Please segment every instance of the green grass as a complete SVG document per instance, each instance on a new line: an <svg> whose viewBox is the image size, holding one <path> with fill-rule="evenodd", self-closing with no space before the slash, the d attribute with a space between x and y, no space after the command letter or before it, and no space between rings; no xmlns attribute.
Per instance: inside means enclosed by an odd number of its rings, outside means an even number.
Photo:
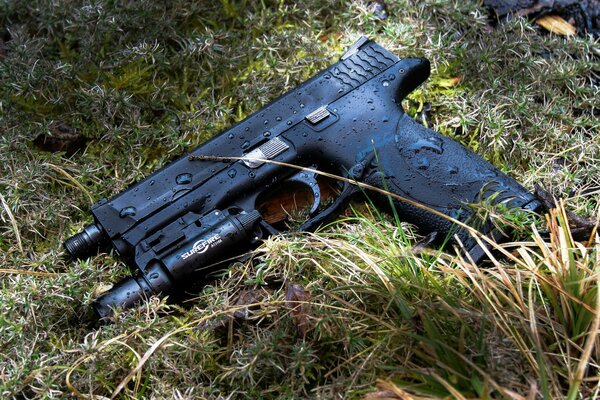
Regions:
<svg viewBox="0 0 600 400"><path fill-rule="evenodd" d="M555 36L520 18L490 27L486 10L477 1L387 1L391 17L377 21L366 2L190 1L55 2L14 0L0 3L0 81L0 395L4 398L100 398L115 393L116 398L391 398L558 398L585 399L597 397L600 245L597 232L585 243L573 240L563 208L544 218L507 214L501 209L482 209L519 232L519 241L501 248L506 254L481 270L449 251L413 251L419 230L365 205L354 205L340 221L315 234L293 234L272 238L259 248L253 263L233 266L192 301L177 307L155 300L139 309L120 313L116 324L99 328L88 325L90 303L109 285L129 273L125 265L108 253L77 263L67 260L60 243L90 221L89 205L94 198L110 197L182 153L262 107L267 102L331 64L359 35L367 34L400 56L426 56L432 63L432 78L403 104L412 116L431 102L431 127L460 141L532 189L534 182L567 199L565 207L582 216L599 215L600 140L598 117L598 43L591 38ZM56 135L59 124L88 139L87 145L74 155L40 150L32 142L41 134Z"/></svg>

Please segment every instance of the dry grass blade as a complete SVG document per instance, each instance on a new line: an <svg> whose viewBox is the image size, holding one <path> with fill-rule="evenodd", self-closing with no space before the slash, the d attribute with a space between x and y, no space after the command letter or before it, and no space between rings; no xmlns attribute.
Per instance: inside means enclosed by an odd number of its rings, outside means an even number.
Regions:
<svg viewBox="0 0 600 400"><path fill-rule="evenodd" d="M22 243L21 236L19 231L17 222L12 212L3 195L0 192L0 200L5 211L9 219L15 235L17 243L20 253L24 255L24 251Z"/></svg>
<svg viewBox="0 0 600 400"><path fill-rule="evenodd" d="M498 246L494 240L484 235L474 228L463 222L419 202L378 187L353 179L330 173L312 168L306 167L299 165L274 160L255 157L227 157L212 155L191 155L187 158L192 161L195 160L205 160L229 162L230 160L245 161L255 161L287 167L308 172L352 185L388 196L401 201L445 219L465 229L475 236L480 238L493 246ZM504 250L498 247L497 250Z"/></svg>
<svg viewBox="0 0 600 400"><path fill-rule="evenodd" d="M67 387L80 399L95 399L103 396L92 395L86 396L73 385L71 381L71 376L78 368L82 364L95 357L96 353L95 352L90 354L89 353L82 356L74 362L68 370L65 379ZM129 334L124 333L99 344L96 349L99 352L115 343L123 344L122 339L139 333L139 329ZM87 336L92 340L92 343L95 343L98 331ZM138 354L134 352L134 354Z"/></svg>
<svg viewBox="0 0 600 400"><path fill-rule="evenodd" d="M428 397L423 397L414 395L402 389L397 386L392 382L384 380L378 380L376 385L378 390L377 392L370 393L365 396L362 400L433 400L436 398Z"/></svg>
<svg viewBox="0 0 600 400"><path fill-rule="evenodd" d="M571 381L571 388L567 397L570 400L578 398L579 388L585 377L586 372L590 367L591 369L590 362L593 350L598 348L598 336L600 328L600 296L596 299L597 303L596 312L592 326L588 331L585 345L574 376ZM596 290L600 290L600 275L596 274ZM597 383L596 391L599 389L599 383Z"/></svg>
<svg viewBox="0 0 600 400"><path fill-rule="evenodd" d="M145 364L159 348L165 344L167 340L177 334L188 330L192 327L206 322L211 319L221 316L228 315L242 309L261 305L262 303L256 303L232 307L230 307L224 310L217 311L198 319L196 319L183 325L177 329L171 331L161 337L146 351L142 357L138 359L138 363L117 386L112 393L110 398L115 399L132 379L140 374L142 369Z"/></svg>
<svg viewBox="0 0 600 400"><path fill-rule="evenodd" d="M48 163L43 164L48 167L63 176L80 190L81 190L88 198L91 205L94 201L93 197L88 190L71 175L62 168L56 165Z"/></svg>
<svg viewBox="0 0 600 400"><path fill-rule="evenodd" d="M401 201L445 219L468 231L486 253L496 266L500 265L496 258L491 252L487 245L499 252L509 260L517 264L522 267L527 268L527 265L520 259L507 250L506 247L498 243L493 239L467 224L428 206L417 202L413 200L374 186L352 179L322 171L293 164L266 159L253 157L227 157L207 155L192 155L188 157L191 160L212 160L228 162L231 160L250 160L279 165L312 173L343 182L358 186L358 187L379 193ZM561 293L591 311L594 311L594 309L561 288L557 288ZM542 276L541 279L548 279ZM376 266L374 270L379 270Z"/></svg>
<svg viewBox="0 0 600 400"><path fill-rule="evenodd" d="M535 245L525 243L516 250L526 269L503 265L492 269L481 269L459 259L459 271L448 265L444 267L444 272L454 276L478 298L480 302L491 309L494 323L499 328L511 339L539 376L542 395L547 396L566 396L561 383L563 371L568 372L570 385L567 398L574 399L581 394L580 385L586 382L588 391L593 383L586 374L591 365L596 365L598 361L595 357L599 345L598 332L600 321L600 310L598 304L598 278L600 262L600 243L596 237L593 246L588 248L572 239L564 205L563 201L548 216L550 239L545 241L534 228L533 238Z"/></svg>
<svg viewBox="0 0 600 400"><path fill-rule="evenodd" d="M26 270L12 269L0 269L0 274L7 274L26 275L42 277L56 277L60 275L56 273L42 272Z"/></svg>

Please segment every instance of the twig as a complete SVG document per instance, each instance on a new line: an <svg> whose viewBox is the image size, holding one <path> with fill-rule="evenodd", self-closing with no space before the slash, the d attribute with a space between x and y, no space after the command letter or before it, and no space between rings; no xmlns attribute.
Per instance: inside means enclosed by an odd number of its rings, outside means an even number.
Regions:
<svg viewBox="0 0 600 400"><path fill-rule="evenodd" d="M44 277L56 277L60 274L55 273L45 272L32 271L28 270L12 269L0 269L0 274L4 273L5 274L13 274L28 275Z"/></svg>

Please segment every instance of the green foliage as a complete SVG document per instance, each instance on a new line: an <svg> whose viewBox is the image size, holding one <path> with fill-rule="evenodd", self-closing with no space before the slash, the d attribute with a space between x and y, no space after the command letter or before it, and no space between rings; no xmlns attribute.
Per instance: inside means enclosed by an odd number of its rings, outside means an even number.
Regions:
<svg viewBox="0 0 600 400"><path fill-rule="evenodd" d="M421 114L428 102L431 127L464 143L530 187L538 181L556 193L570 193L569 206L582 215L597 213L600 145L597 112L597 43L590 38L566 38L550 35L519 17L490 27L486 10L477 1L388 1L390 19L379 21L366 1L147 1L10 0L0 3L0 294L0 392L3 398L53 398L109 396L124 382L119 398L362 398L380 384L429 397L509 398L517 396L591 398L597 394L598 236L583 244L572 239L564 212L554 213L546 222L529 214L509 213L501 206L479 205L479 210L526 239L504 250L506 259L481 270L451 254L429 249L415 251L416 229L369 206L357 206L344 218L316 234L293 234L268 240L251 263L234 266L193 300L180 307L153 300L141 309L120 313L117 325L90 326L89 304L107 285L130 273L108 253L77 264L65 259L60 243L88 221L90 200L112 196L191 147L206 140L330 64L361 34L367 34L401 56L424 56L432 60L432 78L403 103L409 115ZM89 141L74 154L46 151L33 144L38 136L60 137L60 125ZM300 311L286 303L288 284L300 285L307 294L306 307ZM240 300L247 291L263 293L252 306Z"/></svg>

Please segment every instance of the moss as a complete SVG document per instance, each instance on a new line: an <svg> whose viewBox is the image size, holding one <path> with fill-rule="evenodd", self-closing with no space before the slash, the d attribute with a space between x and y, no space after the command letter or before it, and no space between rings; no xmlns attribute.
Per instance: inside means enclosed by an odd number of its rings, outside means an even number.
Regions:
<svg viewBox="0 0 600 400"><path fill-rule="evenodd" d="M501 208L480 210L497 215L499 223L515 227L526 237L499 265L479 270L453 256L428 249L415 252L416 230L367 206L355 207L343 220L314 235L292 234L267 241L253 263L233 266L192 301L178 307L153 300L143 308L122 313L116 325L96 327L89 320L89 304L104 286L130 273L127 267L111 254L101 254L79 264L66 260L60 242L90 221L90 198L110 197L197 144L203 142L332 63L355 38L366 33L402 57L426 56L432 63L432 77L403 103L409 115L416 116L430 103L430 127L465 144L531 188L536 181L558 193L570 193L569 206L582 216L597 213L600 142L597 133L597 58L591 38L564 38L546 34L520 17L492 27L479 1L387 2L391 17L378 21L367 1L307 1L303 2L226 0L216 2L82 1L58 2L14 0L0 4L0 187L6 203L0 206L0 343L0 385L2 397L66 398L75 391L108 397L158 339L171 335L120 394L121 398L307 398L363 398L382 379L413 393L450 397L449 387L467 397L498 398L514 392L531 397L532 381L549 397L564 397L572 387L583 399L592 395L592 377L580 384L564 371L575 371L593 320L587 307L595 307L596 291L592 287L599 252L597 242L573 245L554 215L549 225L528 215L507 213ZM49 134L57 122L71 128L89 141L86 147L72 155L42 151L31 144L39 134ZM286 283L298 284L310 294L309 331L304 337L298 330L298 316L286 303ZM232 309L241 292L263 287L269 294L241 320ZM575 274L561 274L564 259ZM535 234L545 230L552 241ZM589 365L599 362L593 353Z"/></svg>

